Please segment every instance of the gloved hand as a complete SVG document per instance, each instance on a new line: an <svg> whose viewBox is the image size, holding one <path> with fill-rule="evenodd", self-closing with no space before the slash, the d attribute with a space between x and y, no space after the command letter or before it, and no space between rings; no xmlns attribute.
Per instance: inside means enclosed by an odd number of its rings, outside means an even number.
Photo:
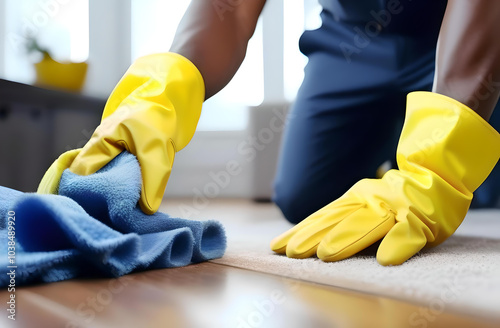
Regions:
<svg viewBox="0 0 500 328"><path fill-rule="evenodd" d="M349 257L381 239L377 254L377 261L383 265L399 265L418 252L425 246L436 246L453 234L465 217L475 191L487 177L500 157L500 134L477 114L466 106L448 97L430 92L413 92L408 95L406 119L399 142L397 152L398 170L390 170L380 179L364 179L358 182L341 197L311 215L293 228L272 240L271 250L295 258L304 258L316 255L324 261L338 261Z"/></svg>
<svg viewBox="0 0 500 328"><path fill-rule="evenodd" d="M133 63L117 85L106 103L101 122L89 141L81 150L73 150L62 155L56 160L45 174L38 188L38 193L56 193L62 173L67 168L78 175L88 175L96 172L124 150L134 154L140 163L143 182L140 200L141 209L148 214L156 212L160 205L173 163L175 153L187 145L195 132L205 94L203 78L198 70L189 60L175 53L165 53L142 57Z"/></svg>

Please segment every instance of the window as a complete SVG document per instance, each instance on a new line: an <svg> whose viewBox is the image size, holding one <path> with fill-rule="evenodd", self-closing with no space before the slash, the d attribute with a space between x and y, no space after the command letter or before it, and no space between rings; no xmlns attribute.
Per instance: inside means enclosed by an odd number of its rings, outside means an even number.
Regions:
<svg viewBox="0 0 500 328"><path fill-rule="evenodd" d="M79 62L84 61L88 58L89 50L89 21L88 0L25 0L21 1L9 0L4 0L5 11L5 18L4 59L4 78L31 84L34 80L34 71L31 65L35 59L29 57L26 51L26 41L28 36L35 37L41 46L47 48L55 60Z"/></svg>
<svg viewBox="0 0 500 328"><path fill-rule="evenodd" d="M110 1L106 7L107 15L116 15L110 22L101 20L102 10L97 10L100 0L0 0L0 4L5 10L0 11L0 21L4 21L0 29L3 34L3 52L0 56L0 73L4 78L27 83L34 82L33 58L27 56L23 43L27 34L36 34L42 46L47 46L56 60L85 61L89 56L89 1L94 8L91 12L93 27L90 37L93 41L91 67L101 67L97 70L90 70L87 79L92 86L87 93L105 97L126 68L130 60L146 54L169 51L177 26L191 0L166 1L162 0L144 0ZM267 9L275 8L260 19L253 37L250 41L246 57L238 72L229 84L218 94L205 102L199 125L199 130L243 130L248 122L247 106L256 106L267 100L278 101L293 101L303 78L303 69L307 61L298 48L298 40L304 29L314 29L320 26L319 14L320 8L317 0L272 0L266 5ZM264 71L264 61L272 68L283 61L283 73L279 70ZM94 33L100 33L109 27L108 36L102 40ZM103 58L111 51L105 47L113 47L111 59L115 65L107 65L111 58ZM124 40L123 50L110 40ZM122 15L123 9L130 10L130 15ZM264 80L267 85L268 94L264 94ZM102 68L109 70L103 78ZM264 53L264 41L269 49ZM274 18L283 14L283 20ZM115 56L123 56L119 61Z"/></svg>
<svg viewBox="0 0 500 328"><path fill-rule="evenodd" d="M247 115L246 110L247 106L258 105L263 101L263 77L262 24L260 21L253 37L250 41L246 57L238 72L227 86L215 96L205 102L197 130L241 130L245 128L247 123ZM140 0L132 0L132 39L131 44L133 60L140 56L152 53L168 51L173 40L177 26L189 4L190 0L179 0L175 1L153 0L148 1Z"/></svg>
<svg viewBox="0 0 500 328"><path fill-rule="evenodd" d="M319 28L321 24L320 15L321 7L317 0L311 0L295 1L289 0L284 2L284 38L283 42L284 50L284 56L283 60L284 70L284 90L285 98L289 101L293 101L304 77L303 70L307 62L307 57L302 54L299 49L299 39L305 29L310 30Z"/></svg>

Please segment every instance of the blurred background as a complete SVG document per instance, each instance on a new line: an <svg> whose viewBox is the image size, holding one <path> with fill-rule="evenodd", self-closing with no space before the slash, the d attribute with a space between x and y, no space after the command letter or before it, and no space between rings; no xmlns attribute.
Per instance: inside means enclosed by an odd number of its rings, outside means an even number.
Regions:
<svg viewBox="0 0 500 328"><path fill-rule="evenodd" d="M67 150L83 146L99 122L101 113L107 97L130 64L138 57L152 53L168 51L178 24L191 0L0 0L0 185L26 191L34 191L44 172L56 157ZM297 91L303 78L303 69L307 61L298 48L299 37L305 29L314 29L320 26L319 14L321 9L316 0L268 0L248 49L247 55L239 71L227 87L205 103L197 132L190 145L177 155L165 196L182 197L200 195L204 197L244 197L264 200L269 198L285 114ZM237 174L226 175L228 165L238 165Z"/></svg>

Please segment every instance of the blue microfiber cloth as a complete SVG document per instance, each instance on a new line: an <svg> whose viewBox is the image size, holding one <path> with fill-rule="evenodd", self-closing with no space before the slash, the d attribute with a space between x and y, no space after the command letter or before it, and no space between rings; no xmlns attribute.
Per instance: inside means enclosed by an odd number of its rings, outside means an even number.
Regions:
<svg viewBox="0 0 500 328"><path fill-rule="evenodd" d="M159 212L153 215L145 215L137 205L140 196L141 178L139 163L131 153L123 152L99 171L89 176L79 176L66 169L61 178L58 195L44 195L21 192L0 186L0 253L0 286L9 285L10 277L6 274L15 269L15 285L40 282L50 282L85 276L117 277L135 271L156 268L177 267L221 257L225 253L226 239L222 225L216 221L197 221L175 218ZM9 225L15 232L15 258L8 258L9 244ZM15 212L15 221L9 218Z"/></svg>

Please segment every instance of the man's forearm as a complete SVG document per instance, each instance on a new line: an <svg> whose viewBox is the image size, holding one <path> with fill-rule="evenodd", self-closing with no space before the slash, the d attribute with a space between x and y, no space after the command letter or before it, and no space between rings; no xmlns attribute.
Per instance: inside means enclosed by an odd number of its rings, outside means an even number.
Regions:
<svg viewBox="0 0 500 328"><path fill-rule="evenodd" d="M193 0L190 5L179 26L170 51L181 54L195 64L200 71L204 79L206 92L205 97L207 99L222 89L233 77L245 57L247 44L253 33L259 16L266 0L219 0L215 1L203 0Z"/></svg>
<svg viewBox="0 0 500 328"><path fill-rule="evenodd" d="M436 68L433 91L453 98L469 106L485 119L489 119L499 98L500 92L500 44L498 34L500 30L500 2L487 0L449 0L448 5L441 29L437 50Z"/></svg>

